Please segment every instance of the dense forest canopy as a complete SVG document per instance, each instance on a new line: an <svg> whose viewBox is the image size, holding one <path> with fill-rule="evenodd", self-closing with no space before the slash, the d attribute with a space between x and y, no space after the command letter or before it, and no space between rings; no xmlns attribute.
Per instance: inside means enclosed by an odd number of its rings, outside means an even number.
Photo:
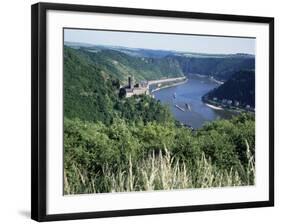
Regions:
<svg viewBox="0 0 281 224"><path fill-rule="evenodd" d="M254 163L255 133L255 124L253 116L244 114L229 120L220 120L206 125L195 133L184 127L177 127L173 122L159 123L155 121L146 123L125 121L121 118L115 118L109 126L100 122L96 123L88 122L77 119L64 119L64 144L65 194L105 192L173 189L184 188L253 185L255 172Z"/></svg>
<svg viewBox="0 0 281 224"><path fill-rule="evenodd" d="M219 100L228 99L228 100L237 101L242 105L249 105L254 108L255 108L255 72L253 71L247 71L243 70L233 74L230 79L229 79L223 84L219 86L219 87L208 93L208 97L211 99L216 98Z"/></svg>
<svg viewBox="0 0 281 224"><path fill-rule="evenodd" d="M255 69L255 58L251 56L237 55L230 55L232 56L218 57L213 56L207 57L180 57L176 57L180 64L184 73L184 74L193 73L203 75L212 76L219 80L224 81L228 80L233 74L241 70Z"/></svg>

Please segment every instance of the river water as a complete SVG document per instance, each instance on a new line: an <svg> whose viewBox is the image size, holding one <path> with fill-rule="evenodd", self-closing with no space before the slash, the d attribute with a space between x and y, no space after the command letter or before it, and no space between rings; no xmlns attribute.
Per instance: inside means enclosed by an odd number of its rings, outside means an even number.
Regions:
<svg viewBox="0 0 281 224"><path fill-rule="evenodd" d="M188 82L171 87L167 88L161 89L153 93L154 97L169 107L175 119L182 123L190 126L196 129L201 128L204 124L204 123L218 119L228 119L232 117L233 113L223 110L216 110L208 106L202 102L201 97L208 92L219 85L206 77L193 75L188 78ZM183 111L174 105L177 105L185 111ZM188 107L186 104L189 104L189 109Z"/></svg>

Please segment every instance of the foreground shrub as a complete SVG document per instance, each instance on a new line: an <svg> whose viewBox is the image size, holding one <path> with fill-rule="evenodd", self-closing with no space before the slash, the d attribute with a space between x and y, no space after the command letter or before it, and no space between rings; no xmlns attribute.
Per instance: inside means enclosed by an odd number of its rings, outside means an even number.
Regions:
<svg viewBox="0 0 281 224"><path fill-rule="evenodd" d="M254 142L255 131L252 116L242 115L229 120L222 120L213 122L194 132L182 127L178 127L173 123L160 124L153 122L129 122L119 118L115 118L110 126L99 123L84 122L77 119L71 120L66 118L64 122L64 189L66 194L106 192L157 190L210 187L235 186L250 185L254 184L255 173Z"/></svg>

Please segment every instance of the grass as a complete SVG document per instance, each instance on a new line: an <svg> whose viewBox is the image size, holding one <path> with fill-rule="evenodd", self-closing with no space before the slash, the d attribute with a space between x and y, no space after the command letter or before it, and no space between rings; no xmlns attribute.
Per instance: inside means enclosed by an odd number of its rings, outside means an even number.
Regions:
<svg viewBox="0 0 281 224"><path fill-rule="evenodd" d="M254 157L250 152L248 142L245 140L247 148L247 153L248 165L245 169L241 164L241 168L232 169L227 170L219 169L212 162L210 158L206 158L203 152L201 158L192 164L187 161L182 161L172 156L170 152L166 149L157 153L154 152L146 158L133 164L130 157L126 168L115 170L105 163L101 171L96 173L91 173L78 167L75 163L72 164L74 172L69 173L65 169L64 176L64 194L91 193L122 192L135 191L143 191L166 190L194 188L222 187L231 186L244 186L253 185L255 181L255 170Z"/></svg>

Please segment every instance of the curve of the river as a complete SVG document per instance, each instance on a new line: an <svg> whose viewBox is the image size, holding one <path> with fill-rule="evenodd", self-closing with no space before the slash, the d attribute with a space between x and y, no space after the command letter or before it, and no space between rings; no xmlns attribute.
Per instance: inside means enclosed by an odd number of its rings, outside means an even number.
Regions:
<svg viewBox="0 0 281 224"><path fill-rule="evenodd" d="M205 94L219 85L206 77L193 76L188 78L188 82L175 86L168 88L161 89L153 93L154 97L159 100L164 104L168 105L175 119L184 124L192 127L195 129L201 128L205 123L218 119L227 119L231 117L233 113L223 110L218 110L211 108L201 101L201 97Z"/></svg>

